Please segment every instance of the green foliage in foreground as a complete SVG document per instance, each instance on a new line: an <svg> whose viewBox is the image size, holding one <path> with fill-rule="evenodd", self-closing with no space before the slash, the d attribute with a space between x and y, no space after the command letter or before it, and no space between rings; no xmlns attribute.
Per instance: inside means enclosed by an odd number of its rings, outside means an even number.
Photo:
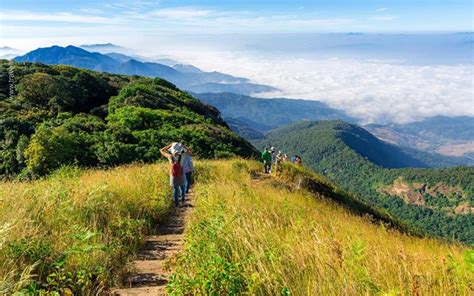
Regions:
<svg viewBox="0 0 474 296"><path fill-rule="evenodd" d="M376 139L365 131L342 121L321 121L319 122L301 122L270 133L259 145L274 146L288 153L301 155L305 165L323 174L342 188L355 194L356 197L373 207L384 209L392 215L427 234L461 241L470 244L474 244L474 214L454 214L452 209L456 204L448 208L443 205L447 202L467 203L474 206L474 167L462 167L431 169L404 168L396 169L386 168L401 162L396 157L402 158L406 162L409 157L403 158L402 154L387 153L380 144L375 143ZM465 197L461 199L440 194L434 199L428 200L427 206L420 206L406 203L399 197L385 195L380 192L380 188L391 184L400 176L409 182L425 183L429 186L434 186L440 182L448 186L461 188ZM374 164L375 161L387 166L385 167Z"/></svg>
<svg viewBox="0 0 474 296"><path fill-rule="evenodd" d="M112 286L120 285L124 266L140 247L149 229L166 216L171 207L169 180L165 165L136 166L138 165L103 171L84 171L73 168L64 168L41 181L0 183L0 275L0 295L11 295L15 293L57 295L102 295Z"/></svg>
<svg viewBox="0 0 474 296"><path fill-rule="evenodd" d="M0 61L0 178L11 178L15 176L27 177L44 175L64 165L77 165L82 167L111 166L134 162L153 162L161 157L159 149L169 143L175 141L180 141L192 147L196 156L206 158L228 157L237 155L247 157L255 155L255 150L249 143L230 131L215 108L205 105L165 80L123 76L89 71L61 65L49 66L38 64Z"/></svg>

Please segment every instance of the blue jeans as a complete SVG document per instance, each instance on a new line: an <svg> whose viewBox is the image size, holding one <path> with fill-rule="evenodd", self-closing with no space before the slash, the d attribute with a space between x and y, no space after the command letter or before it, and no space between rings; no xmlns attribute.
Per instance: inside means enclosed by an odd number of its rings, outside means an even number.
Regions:
<svg viewBox="0 0 474 296"><path fill-rule="evenodd" d="M188 193L190 188L192 184L192 175L193 173L191 172L189 172L185 174L186 176L186 193Z"/></svg>
<svg viewBox="0 0 474 296"><path fill-rule="evenodd" d="M180 186L174 186L173 189L173 193L175 204L177 207L179 204L179 196L181 192L181 200L183 204L185 200L186 186L184 185Z"/></svg>

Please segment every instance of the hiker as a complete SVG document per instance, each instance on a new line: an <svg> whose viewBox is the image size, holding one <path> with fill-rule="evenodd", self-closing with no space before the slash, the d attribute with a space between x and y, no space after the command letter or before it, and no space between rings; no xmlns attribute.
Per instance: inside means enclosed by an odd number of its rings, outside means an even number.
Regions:
<svg viewBox="0 0 474 296"><path fill-rule="evenodd" d="M302 166L302 159L299 155L295 155L295 159L294 164L300 166Z"/></svg>
<svg viewBox="0 0 474 296"><path fill-rule="evenodd" d="M193 178L194 168L192 157L192 150L193 149L189 148L184 150L183 157L183 168L186 180L186 193L189 193L189 190L193 182Z"/></svg>
<svg viewBox="0 0 474 296"><path fill-rule="evenodd" d="M276 149L275 147L271 147L270 152L271 156L271 160L270 173L272 172L273 166L275 163L276 165Z"/></svg>
<svg viewBox="0 0 474 296"><path fill-rule="evenodd" d="M179 143L175 142L160 149L161 155L169 160L170 164L170 184L173 188L173 194L176 208L179 206L179 197L181 194L181 201L184 205L186 190L185 186L186 184L186 180L183 168L183 153L185 149L189 151L189 148Z"/></svg>
<svg viewBox="0 0 474 296"><path fill-rule="evenodd" d="M264 164L264 171L266 174L270 173L272 160L272 157L268 148L266 147L265 146L264 150L261 155L261 158Z"/></svg>
<svg viewBox="0 0 474 296"><path fill-rule="evenodd" d="M282 152L280 151L279 150L277 155L276 153L275 162L275 172L278 173L282 162L283 162L283 157L284 157Z"/></svg>
<svg viewBox="0 0 474 296"><path fill-rule="evenodd" d="M283 162L287 162L290 161L288 154L285 153L283 157Z"/></svg>

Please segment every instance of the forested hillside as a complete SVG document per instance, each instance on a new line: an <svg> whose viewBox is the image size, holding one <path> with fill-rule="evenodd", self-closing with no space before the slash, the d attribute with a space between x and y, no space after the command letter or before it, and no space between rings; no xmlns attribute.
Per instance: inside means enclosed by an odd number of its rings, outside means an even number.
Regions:
<svg viewBox="0 0 474 296"><path fill-rule="evenodd" d="M256 131L265 132L277 127L303 120L330 120L339 119L351 122L356 120L347 115L342 111L334 109L319 101L277 98L265 99L230 93L201 93L196 95L197 98L216 107L222 114L225 119L229 118L236 119L244 123Z"/></svg>
<svg viewBox="0 0 474 296"><path fill-rule="evenodd" d="M50 66L34 63L21 63L1 61L0 66L0 176L5 179L19 174L23 177L43 175L66 164L73 164L86 167L115 165L134 162L151 162L160 158L159 148L173 141L181 141L193 147L196 156L210 158L237 155L244 157L254 155L255 150L249 143L232 132L221 118L219 113L215 108L205 105L165 80L100 73L62 65Z"/></svg>
<svg viewBox="0 0 474 296"><path fill-rule="evenodd" d="M401 150L395 151L393 146L382 143L362 129L341 121L321 121L319 122L301 122L272 132L258 145L263 146L273 145L287 153L302 155L304 163L317 171L322 173L346 189L356 194L357 197L377 207L386 209L393 215L430 234L447 238L453 238L470 244L474 242L474 167L462 167L431 169L403 168L403 167L418 166L422 160Z"/></svg>

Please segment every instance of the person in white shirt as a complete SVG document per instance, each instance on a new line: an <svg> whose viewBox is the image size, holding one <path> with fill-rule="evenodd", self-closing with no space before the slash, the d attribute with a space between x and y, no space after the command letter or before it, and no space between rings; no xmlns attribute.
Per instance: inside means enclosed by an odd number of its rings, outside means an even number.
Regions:
<svg viewBox="0 0 474 296"><path fill-rule="evenodd" d="M193 178L194 168L192 157L192 149L188 147L188 148L184 150L183 157L183 169L185 174L186 180L186 193L188 193L191 186L193 182Z"/></svg>

